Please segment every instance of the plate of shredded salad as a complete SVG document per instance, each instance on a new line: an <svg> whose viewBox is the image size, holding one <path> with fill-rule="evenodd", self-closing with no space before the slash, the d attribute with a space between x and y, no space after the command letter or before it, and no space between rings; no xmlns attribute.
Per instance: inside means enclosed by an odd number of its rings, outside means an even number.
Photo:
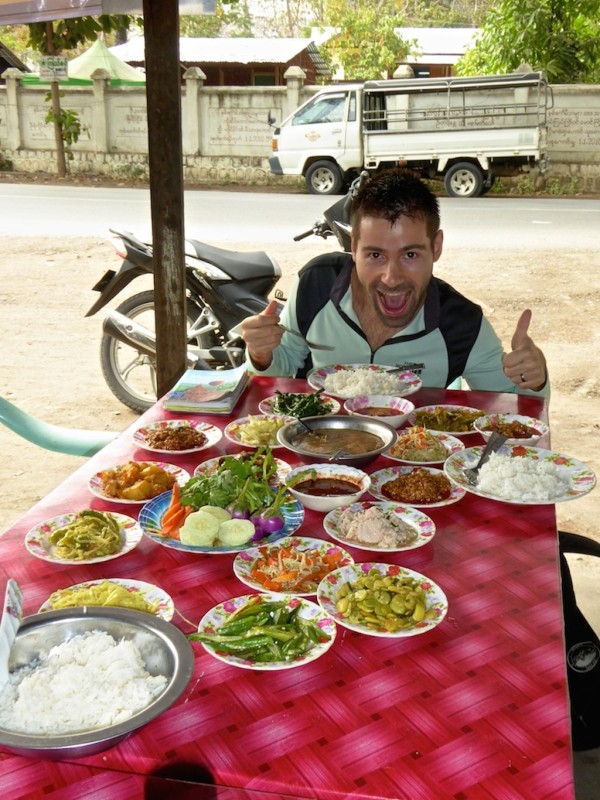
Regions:
<svg viewBox="0 0 600 800"><path fill-rule="evenodd" d="M319 539L304 537L286 537L275 544L254 547L239 553L234 560L233 569L238 579L251 588L299 596L315 595L320 580L335 569L355 562L349 553L338 545Z"/></svg>
<svg viewBox="0 0 600 800"><path fill-rule="evenodd" d="M396 443L382 454L386 457L408 464L430 465L440 463L453 454L465 448L464 443L456 437L439 431L432 431L418 426L414 426L398 432L398 437Z"/></svg>
<svg viewBox="0 0 600 800"><path fill-rule="evenodd" d="M143 581L118 578L101 578L73 585L53 592L39 609L39 613L79 606L94 606L127 608L154 614L167 621L171 620L174 614L174 604L172 598L163 590L155 585Z"/></svg>

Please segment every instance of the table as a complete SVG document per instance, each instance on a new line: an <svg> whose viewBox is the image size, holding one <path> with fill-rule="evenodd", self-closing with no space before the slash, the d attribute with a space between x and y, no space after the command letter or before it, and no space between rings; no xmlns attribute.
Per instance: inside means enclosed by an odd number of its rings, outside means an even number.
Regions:
<svg viewBox="0 0 600 800"><path fill-rule="evenodd" d="M380 798L439 799L519 798L568 800L574 797L558 564L555 509L552 505L520 507L467 495L457 503L428 510L438 529L432 542L417 550L382 555L377 559L415 569L438 583L449 597L448 617L432 631L402 640L364 636L339 627L336 641L324 656L297 669L263 672L239 669L219 661L195 643L196 669L187 690L173 707L114 748L88 758L64 762L38 761L0 753L3 797L85 798L187 797L244 800L299 798L375 800ZM144 537L138 547L119 559L94 565L60 566L30 556L22 543L26 532L36 523L66 511L90 507L106 510L126 508L92 497L86 485L93 473L129 459L152 460L151 454L133 445L132 430L151 420L184 416L164 411L160 401L135 424L76 471L0 537L0 576L15 578L23 588L26 615L34 613L55 589L98 577L134 578L155 583L170 593L183 616L196 623L214 604L249 591L232 573L233 555L200 555L172 550ZM422 389L410 398L418 405L447 402L546 418L543 400L511 394ZM305 381L255 377L234 412L234 418L257 412L259 401L274 391L307 391ZM222 452L240 450L223 438L215 447L200 453L167 457L192 473L197 464ZM325 538L321 513L307 510L301 534ZM357 562L369 560L365 551L348 548ZM227 418L212 416L205 419L224 428ZM381 456L367 471L391 464ZM193 630L175 616L174 621L187 633ZM482 442L474 433L466 446ZM285 452L285 459L294 465L296 457Z"/></svg>

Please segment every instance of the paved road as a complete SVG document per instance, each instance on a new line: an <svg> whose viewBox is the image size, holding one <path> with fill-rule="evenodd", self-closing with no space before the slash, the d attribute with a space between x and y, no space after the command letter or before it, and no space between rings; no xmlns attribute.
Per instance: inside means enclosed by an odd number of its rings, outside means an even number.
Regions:
<svg viewBox="0 0 600 800"><path fill-rule="evenodd" d="M467 200L440 197L443 224L447 247L488 248L493 250L572 249L600 248L600 199L529 198L498 198L488 197ZM151 228L150 195L147 189L124 189L0 183L0 234L4 236L106 236L110 226L116 225L131 230L141 238L149 237ZM292 241L293 236L311 227L312 222L334 199L302 194L194 190L185 192L186 236L216 244L247 241L252 248L264 241Z"/></svg>

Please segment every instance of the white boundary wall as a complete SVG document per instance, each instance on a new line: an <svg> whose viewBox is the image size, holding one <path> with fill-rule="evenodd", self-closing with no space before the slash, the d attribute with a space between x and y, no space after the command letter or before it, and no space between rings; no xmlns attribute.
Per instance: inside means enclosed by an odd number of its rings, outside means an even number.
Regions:
<svg viewBox="0 0 600 800"><path fill-rule="evenodd" d="M237 183L254 184L280 184L285 181L297 183L297 179L287 179L271 175L268 164L271 147L271 131L267 119L269 112L280 122L320 87L304 87L304 74L300 68L292 67L286 72L286 87L204 87L205 76L199 68L186 70L182 92L182 133L184 181L201 184ZM68 166L72 174L98 174L118 178L147 177L146 86L111 86L105 70L96 70L91 86L62 86L62 107L77 111L86 130L72 149L74 157ZM600 192L600 85L558 85L553 87L554 107L549 113L549 170L542 176L532 172L538 189L568 184L576 191ZM24 85L20 70L8 69L3 75L7 85L0 87L0 161L9 162L16 171L53 173L56 169L53 127L43 122L49 106L45 99L49 86Z"/></svg>

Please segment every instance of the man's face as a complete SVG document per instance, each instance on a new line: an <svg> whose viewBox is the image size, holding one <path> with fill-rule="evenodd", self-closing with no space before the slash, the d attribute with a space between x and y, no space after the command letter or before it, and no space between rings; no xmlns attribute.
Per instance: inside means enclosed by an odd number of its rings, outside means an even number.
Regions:
<svg viewBox="0 0 600 800"><path fill-rule="evenodd" d="M356 266L356 277L365 294L365 300L371 303L382 322L389 327L399 329L406 327L414 318L423 304L433 270L433 265L441 255L443 240L442 230L438 231L432 245L427 233L425 221L402 216L392 225L385 219L374 217L366 217L361 220L358 239L352 238L352 253Z"/></svg>

